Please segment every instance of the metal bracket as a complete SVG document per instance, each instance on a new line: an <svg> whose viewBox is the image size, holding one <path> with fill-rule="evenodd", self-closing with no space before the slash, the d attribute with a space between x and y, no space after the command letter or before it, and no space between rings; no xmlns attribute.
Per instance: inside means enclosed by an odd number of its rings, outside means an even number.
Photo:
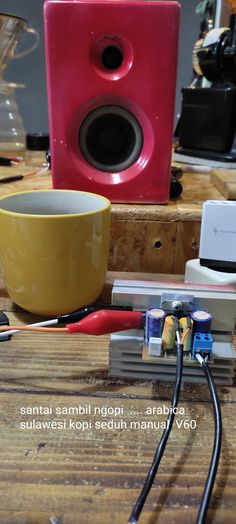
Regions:
<svg viewBox="0 0 236 524"><path fill-rule="evenodd" d="M180 293L175 292L173 293L162 293L161 298L161 307L166 310L174 313L181 310L183 313L187 313L192 311L193 309L193 295L188 295Z"/></svg>

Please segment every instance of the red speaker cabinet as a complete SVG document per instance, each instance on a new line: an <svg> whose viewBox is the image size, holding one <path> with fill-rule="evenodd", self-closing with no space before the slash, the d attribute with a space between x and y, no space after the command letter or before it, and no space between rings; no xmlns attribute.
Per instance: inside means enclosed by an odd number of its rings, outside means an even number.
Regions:
<svg viewBox="0 0 236 524"><path fill-rule="evenodd" d="M113 202L148 203L165 203L169 198L171 156L178 42L179 5L176 1L113 0L46 0L44 9L50 137L53 183L55 188L77 189L102 194Z"/></svg>

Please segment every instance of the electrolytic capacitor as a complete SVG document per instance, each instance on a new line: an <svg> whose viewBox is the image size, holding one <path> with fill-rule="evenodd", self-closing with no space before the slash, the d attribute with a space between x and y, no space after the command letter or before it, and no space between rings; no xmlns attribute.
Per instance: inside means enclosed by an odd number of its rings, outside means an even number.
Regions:
<svg viewBox="0 0 236 524"><path fill-rule="evenodd" d="M173 316L168 316L165 318L162 336L162 345L163 349L172 349L174 348L175 336L175 330L174 321L172 317Z"/></svg>
<svg viewBox="0 0 236 524"><path fill-rule="evenodd" d="M193 322L193 333L209 333L211 328L212 316L211 314L205 311L198 310L191 313L191 318Z"/></svg>
<svg viewBox="0 0 236 524"><path fill-rule="evenodd" d="M145 342L148 343L150 339L150 337L161 338L162 334L164 320L166 315L165 311L159 308L153 309L155 308L146 311L145 339Z"/></svg>

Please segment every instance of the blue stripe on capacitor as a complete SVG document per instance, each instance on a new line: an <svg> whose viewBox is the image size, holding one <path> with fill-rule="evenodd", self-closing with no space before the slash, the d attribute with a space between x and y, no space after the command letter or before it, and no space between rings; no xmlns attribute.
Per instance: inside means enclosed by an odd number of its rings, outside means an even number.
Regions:
<svg viewBox="0 0 236 524"><path fill-rule="evenodd" d="M212 316L209 312L199 310L192 312L190 316L193 322L193 334L197 332L198 333L209 333L211 329Z"/></svg>
<svg viewBox="0 0 236 524"><path fill-rule="evenodd" d="M155 308L146 311L145 337L145 342L148 343L151 336L152 337L156 337L160 338L162 335L163 325L166 314L164 310L160 309L153 309Z"/></svg>

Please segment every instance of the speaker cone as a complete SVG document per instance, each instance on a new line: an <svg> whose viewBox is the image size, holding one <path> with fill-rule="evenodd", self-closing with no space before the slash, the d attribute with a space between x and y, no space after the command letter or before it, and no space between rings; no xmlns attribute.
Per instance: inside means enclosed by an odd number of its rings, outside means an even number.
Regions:
<svg viewBox="0 0 236 524"><path fill-rule="evenodd" d="M79 144L82 154L89 164L100 170L108 172L114 172L121 171L128 168L136 161L140 154L143 143L143 135L141 126L135 116L127 110L119 106L108 105L99 107L90 112L83 121L79 131Z"/></svg>

